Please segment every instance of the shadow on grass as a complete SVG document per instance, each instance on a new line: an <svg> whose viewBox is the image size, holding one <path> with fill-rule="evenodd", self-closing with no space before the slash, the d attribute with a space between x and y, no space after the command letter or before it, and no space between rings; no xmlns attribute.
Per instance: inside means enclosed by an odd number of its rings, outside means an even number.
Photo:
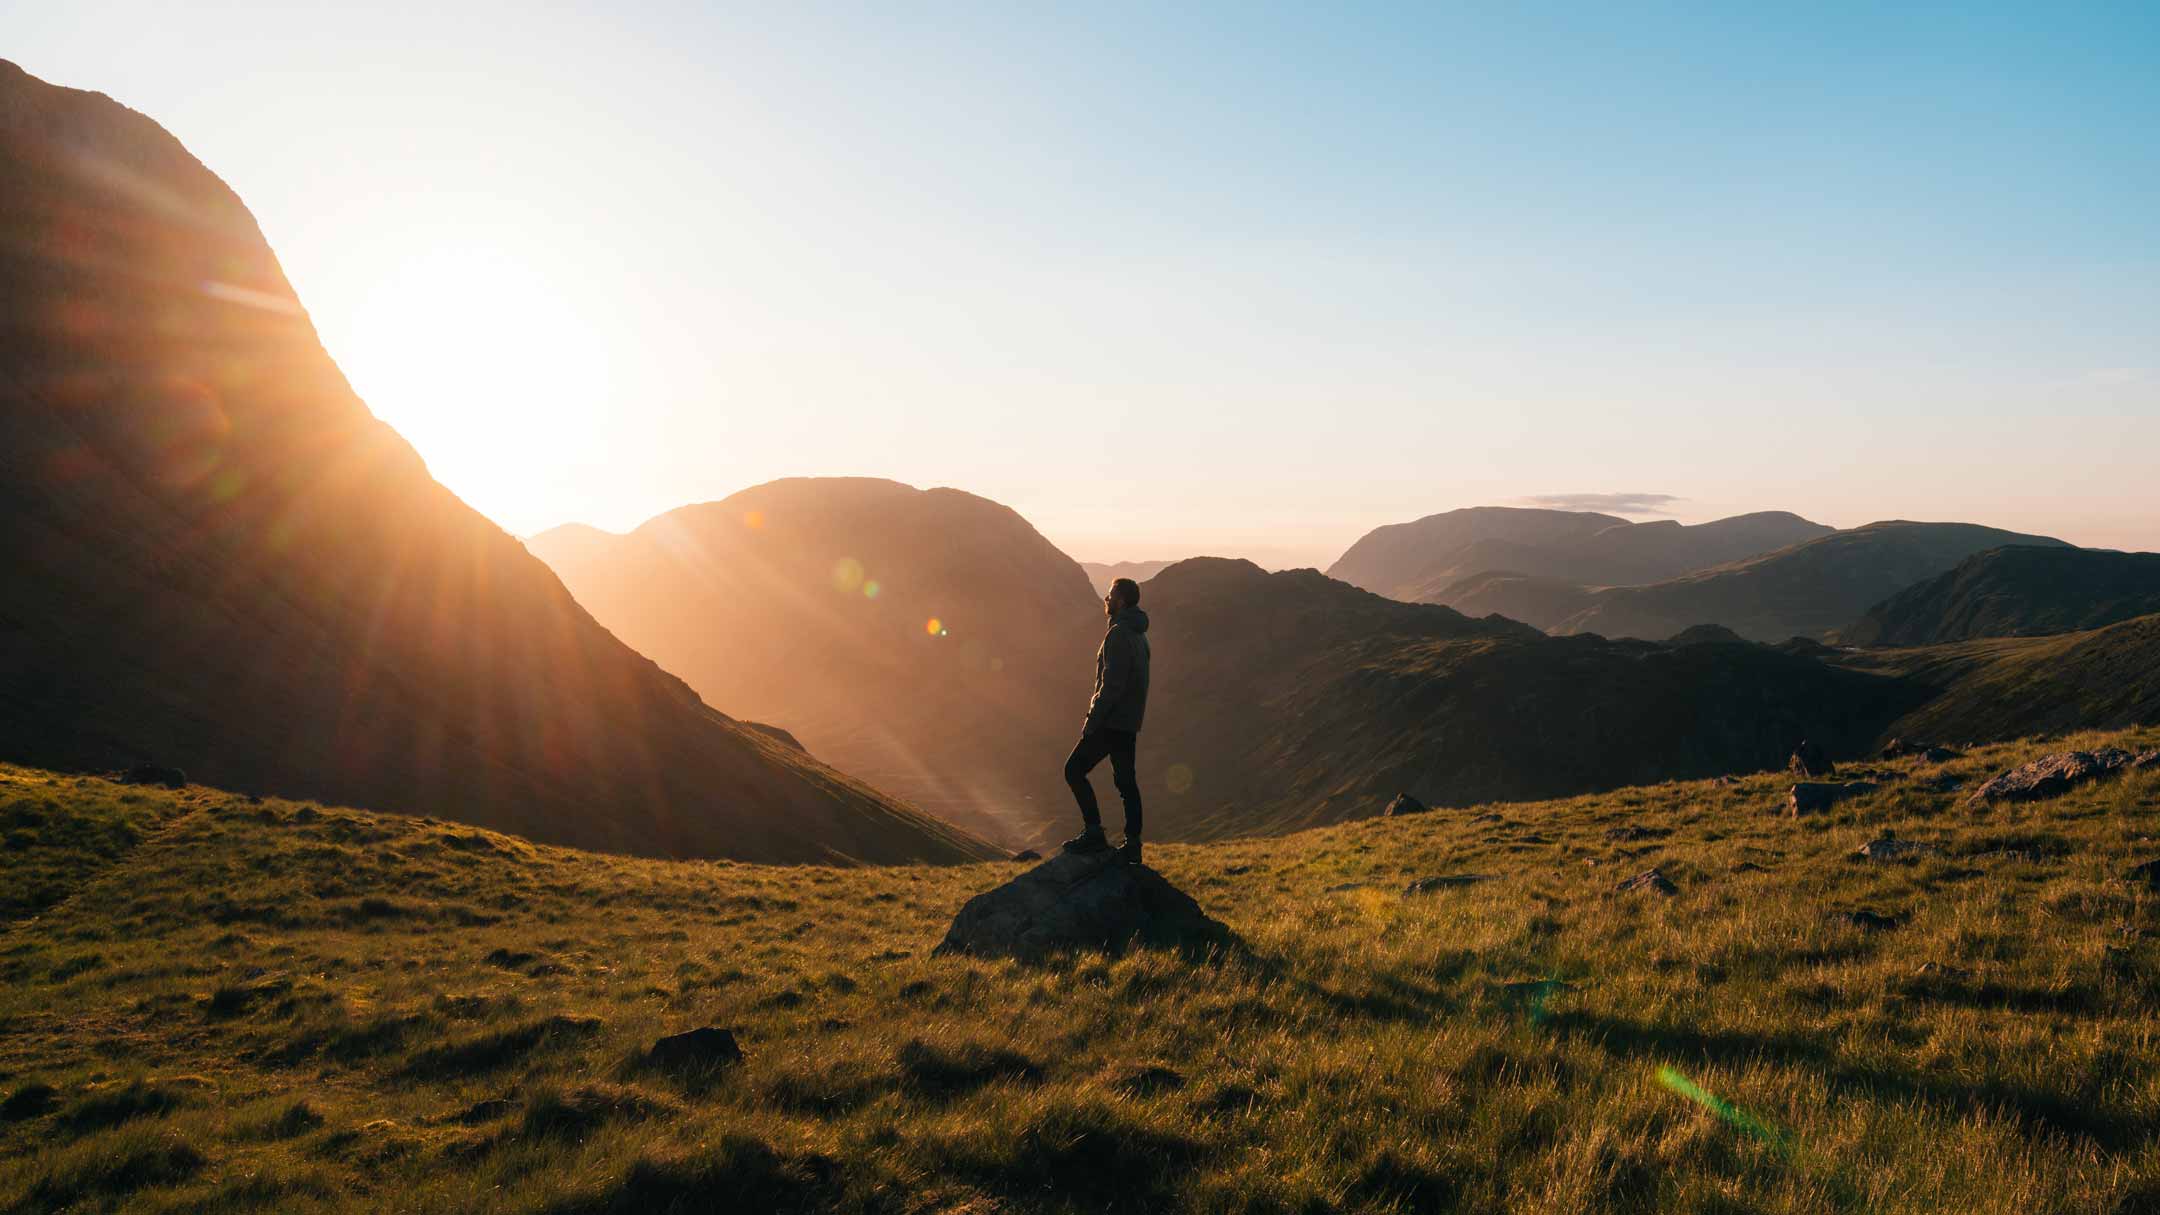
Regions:
<svg viewBox="0 0 2160 1215"><path fill-rule="evenodd" d="M2085 1139L2114 1153L2134 1149L2160 1131L2160 1119L2142 1117L2102 1101L2097 1093L2061 1093L1994 1077L1972 1084L1945 1076L1871 1067L1845 1060L1830 1043L1802 1034L1760 1034L1647 1024L1577 1012L1553 1013L1543 1024L1553 1033L1587 1042L1614 1055L1649 1061L1701 1061L1738 1066L1760 1062L1781 1063L1809 1068L1842 1094L1892 1104L1903 1100L1930 1106L1955 1118L1983 1110L2011 1115L2033 1131Z"/></svg>

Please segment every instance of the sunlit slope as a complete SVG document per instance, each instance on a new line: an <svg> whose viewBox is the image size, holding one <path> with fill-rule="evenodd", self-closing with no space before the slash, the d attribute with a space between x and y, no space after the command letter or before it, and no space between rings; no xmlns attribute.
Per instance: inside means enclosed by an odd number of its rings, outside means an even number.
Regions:
<svg viewBox="0 0 2160 1215"><path fill-rule="evenodd" d="M712 702L788 729L822 760L955 821L1009 838L1025 837L1071 808L1059 771L1084 713L1104 616L1086 574L1012 509L971 494L867 478L793 478L669 512L620 537L573 526L533 537L528 547L551 564L580 602L620 638L681 676Z"/></svg>
<svg viewBox="0 0 2160 1215"><path fill-rule="evenodd" d="M1892 726L1892 732L1911 738L1949 741L2002 739L2019 735L2160 724L2160 615L2150 615L2087 631L2034 638L1989 639L1918 648L1863 651L1846 659L1849 666L1893 675L1932 691L1926 700Z"/></svg>
<svg viewBox="0 0 2160 1215"><path fill-rule="evenodd" d="M538 560L434 481L410 446L370 414L325 353L255 224L236 196L154 123L100 95L53 87L0 63L0 569L0 755L58 765L115 766L149 758L221 784L440 814L565 843L642 853L792 860L936 860L981 855L978 842L709 709L689 689L598 627Z"/></svg>
<svg viewBox="0 0 2160 1215"><path fill-rule="evenodd" d="M929 956L959 904L1017 871L1011 864L846 870L646 861L569 852L462 826L190 789L176 794L0 768L0 887L56 872L55 901L7 929L0 967L0 1210L620 1212L733 1206L756 1211L1349 1211L2129 1213L2160 1201L2159 900L2122 875L2154 857L2160 781L2139 773L2036 806L1975 811L1935 778L1981 779L2032 754L2000 746L1949 764L1849 766L1884 789L1808 820L1778 814L1785 777L1659 785L1564 801L1461 808L1241 843L1156 849L1156 865L1238 933L1243 947L1211 962L1150 953L1029 966ZM733 1027L745 1061L703 1076L641 1063L657 1036L706 1024ZM1852 860L1853 848L1888 832L1941 850L1904 863ZM1616 893L1616 884L1655 865L1677 893ZM1491 879L1409 896L1408 882L1451 874ZM2067 740L2144 749L2160 739L2148 732ZM87 836L112 846L53 857Z"/></svg>
<svg viewBox="0 0 2160 1215"><path fill-rule="evenodd" d="M1563 795L1651 781L1781 766L1798 740L1811 737L1842 756L1870 750L1882 728L1919 701L1919 688L1751 644L1660 645L1546 637L1511 620L1472 620L1442 606L1397 603L1306 570L1267 574L1248 563L1199 558L1173 567L1144 585L1156 657L1155 702L1140 748L1151 830L1169 839L1289 830L1375 814L1399 792L1433 805Z"/></svg>

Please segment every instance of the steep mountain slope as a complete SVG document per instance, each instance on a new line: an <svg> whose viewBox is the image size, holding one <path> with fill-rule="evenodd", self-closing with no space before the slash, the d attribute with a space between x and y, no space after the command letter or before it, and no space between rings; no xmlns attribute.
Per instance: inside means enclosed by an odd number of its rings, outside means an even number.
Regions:
<svg viewBox="0 0 2160 1215"><path fill-rule="evenodd" d="M1631 585L1657 581L1779 549L1830 533L1832 529L1785 512L1759 512L1691 526L1668 520L1636 524L1601 514L1488 507L1444 513L1411 523L1377 529L1360 540L1329 570L1329 575L1402 600L1465 606L1448 596L1464 580L1497 573L1552 579L1588 586Z"/></svg>
<svg viewBox="0 0 2160 1215"><path fill-rule="evenodd" d="M1920 646L1990 637L2036 636L2086 630L2160 611L2160 554L2115 552L2068 548L2010 546L1976 554L1949 571L1909 587L1869 609L1866 615L1839 633L1844 643L1865 646Z"/></svg>
<svg viewBox="0 0 2160 1215"><path fill-rule="evenodd" d="M2066 547L2062 541L1963 523L1885 521L1839 532L1763 556L1647 586L1609 588L1593 594L1588 605L1552 627L1558 633L1595 633L1609 637L1664 638L1696 624L1719 623L1754 641L1781 641L1793 636L1821 637L1851 622L1873 604L1903 588L1946 571L1976 552L2012 544Z"/></svg>
<svg viewBox="0 0 2160 1215"><path fill-rule="evenodd" d="M0 569L0 754L43 764L109 766L150 758L231 787L331 798L458 819L561 843L653 854L783 860L952 860L982 854L985 845L810 759L780 738L736 724L594 623L542 563L432 480L412 448L368 412L326 353L241 201L156 124L99 94L56 88L0 62Z"/></svg>
<svg viewBox="0 0 2160 1215"><path fill-rule="evenodd" d="M1149 726L1141 742L1150 831L1172 839L1287 830L1370 815L1400 791L1433 805L1570 794L1648 780L1695 777L1781 765L1798 739L1814 738L1844 756L1872 747L1884 726L1919 702L1917 686L1746 643L1673 646L1545 636L1509 620L1473 621L1443 606L1399 604L1304 570L1267 575L1248 563L1195 559L1170 568L1146 585L1155 663Z"/></svg>
<svg viewBox="0 0 2160 1215"><path fill-rule="evenodd" d="M1076 734L1092 679L1092 656L1102 631L1102 607L1084 572L1009 508L954 489L925 490L872 478L783 480L657 517L624 537L584 531L536 536L528 546L556 569L578 600L617 636L681 675L706 697L787 729L821 759L956 821L1018 839L1064 811L1068 796L1058 773Z"/></svg>
<svg viewBox="0 0 2160 1215"><path fill-rule="evenodd" d="M1112 563L1082 562L1081 566L1088 575L1098 593L1106 593L1112 582L1119 578L1129 578L1136 582L1145 582L1163 569L1175 564L1176 560L1150 560L1146 561L1125 561Z"/></svg>

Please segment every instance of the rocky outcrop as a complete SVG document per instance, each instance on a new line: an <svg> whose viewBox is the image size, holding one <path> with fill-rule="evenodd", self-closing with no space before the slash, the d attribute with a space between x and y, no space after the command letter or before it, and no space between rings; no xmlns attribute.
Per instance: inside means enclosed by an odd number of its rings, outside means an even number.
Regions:
<svg viewBox="0 0 2160 1215"><path fill-rule="evenodd" d="M2116 748L2104 748L2094 751L2071 751L2047 755L1992 778L1976 789L1969 800L1973 803L2026 802L2050 799L2064 794L2078 786L2115 775L2136 763L2138 759L2129 752Z"/></svg>
<svg viewBox="0 0 2160 1215"><path fill-rule="evenodd" d="M1382 816L1389 817L1427 813L1430 808L1407 793L1399 793L1385 808Z"/></svg>
<svg viewBox="0 0 2160 1215"><path fill-rule="evenodd" d="M1207 915L1197 902L1148 867L1124 863L1115 853L1058 855L994 889L967 901L935 953L1030 959L1073 950L1120 951L1130 946L1168 948L1197 953L1229 946L1235 939L1224 925Z"/></svg>
<svg viewBox="0 0 2160 1215"><path fill-rule="evenodd" d="M1678 888L1660 869L1654 868L1619 883L1615 888L1618 893L1639 892L1653 892L1665 895L1677 894Z"/></svg>

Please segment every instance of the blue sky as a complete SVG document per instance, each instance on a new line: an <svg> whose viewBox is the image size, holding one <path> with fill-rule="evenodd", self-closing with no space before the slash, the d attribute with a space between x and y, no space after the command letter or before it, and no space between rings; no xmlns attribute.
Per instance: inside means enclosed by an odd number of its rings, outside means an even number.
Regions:
<svg viewBox="0 0 2160 1215"><path fill-rule="evenodd" d="M1456 506L1583 492L1669 493L1682 519L1779 507L1845 526L1885 517L1962 518L2115 546L2160 547L2160 168L2160 5L997 6L144 5L90 1L14 14L6 55L48 80L105 91L161 120L250 202L342 366L450 485L515 532L575 519L615 527L783 474L856 473L964 487L1013 505L1077 557L1112 559L1222 552L1321 565L1367 527Z"/></svg>

